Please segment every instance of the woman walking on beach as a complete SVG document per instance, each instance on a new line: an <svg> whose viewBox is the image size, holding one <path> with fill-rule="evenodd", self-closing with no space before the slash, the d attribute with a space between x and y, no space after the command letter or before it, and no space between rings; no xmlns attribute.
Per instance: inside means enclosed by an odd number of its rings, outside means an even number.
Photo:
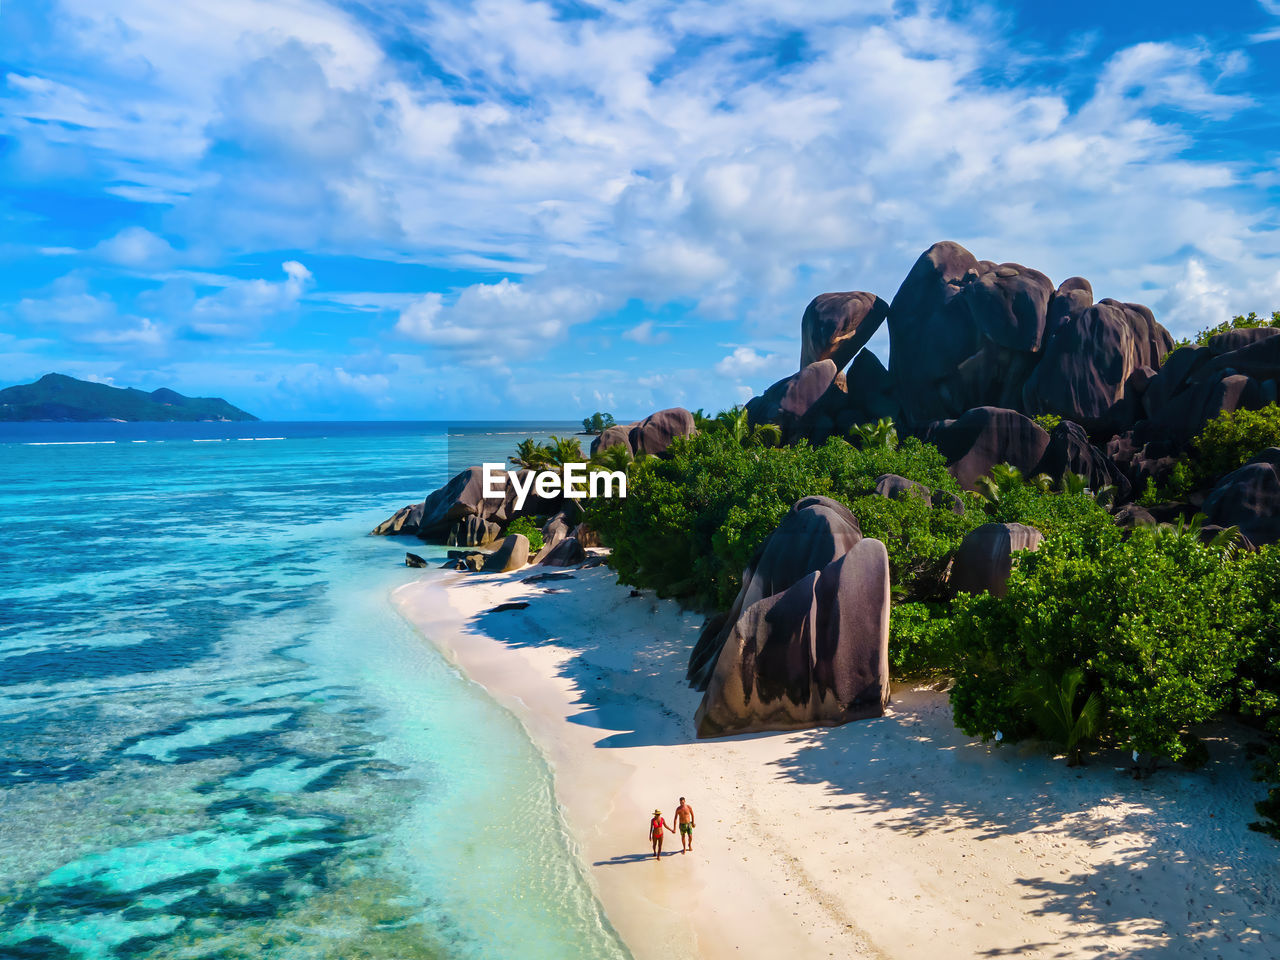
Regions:
<svg viewBox="0 0 1280 960"><path fill-rule="evenodd" d="M654 858L659 859L661 853L664 831L677 832L666 824L660 810L655 809L653 818L650 823L649 831L651 840Z"/></svg>

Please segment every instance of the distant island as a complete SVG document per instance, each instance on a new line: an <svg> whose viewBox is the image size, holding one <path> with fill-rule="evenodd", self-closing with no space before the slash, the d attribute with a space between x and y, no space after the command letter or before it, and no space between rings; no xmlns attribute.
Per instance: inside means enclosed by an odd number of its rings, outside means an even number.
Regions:
<svg viewBox="0 0 1280 960"><path fill-rule="evenodd" d="M259 419L220 398L191 398L165 387L151 392L80 380L66 375L49 373L34 383L15 386L0 390L0 421L92 421L109 420L132 421L255 421Z"/></svg>

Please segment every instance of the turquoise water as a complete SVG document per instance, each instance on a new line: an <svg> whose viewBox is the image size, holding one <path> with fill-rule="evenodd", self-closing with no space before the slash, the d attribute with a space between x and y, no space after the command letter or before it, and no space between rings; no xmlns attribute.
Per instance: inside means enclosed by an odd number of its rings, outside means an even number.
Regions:
<svg viewBox="0 0 1280 960"><path fill-rule="evenodd" d="M451 437L433 425L46 425L0 431L0 955L25 957L602 958L627 956L594 898L560 824L547 769L515 719L454 670L398 617L387 599L391 589L422 574L401 566L406 547L440 559L444 551L366 534L374 524L443 481L448 460L500 460L531 427L486 428Z"/></svg>

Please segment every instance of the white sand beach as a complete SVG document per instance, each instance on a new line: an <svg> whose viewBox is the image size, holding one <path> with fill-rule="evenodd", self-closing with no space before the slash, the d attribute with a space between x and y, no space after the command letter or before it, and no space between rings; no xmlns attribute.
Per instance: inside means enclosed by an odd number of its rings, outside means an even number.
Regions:
<svg viewBox="0 0 1280 960"><path fill-rule="evenodd" d="M945 693L896 687L888 716L834 728L706 741L694 740L692 718L700 697L683 683L687 655L703 618L650 595L631 597L607 567L570 571L574 579L522 584L545 567L498 575L432 573L396 592L398 609L461 668L519 717L553 769L564 816L608 916L636 957L885 957L905 960L974 957L1280 957L1280 843L1246 829L1262 786L1251 782L1238 745L1211 739L1212 760L1200 770L1164 769L1148 780L1134 780L1118 753L1072 770L1037 744L995 746L974 741L953 728ZM668 837L660 863L648 858L647 823L656 806L670 822L680 795L687 796L697 815L695 851L682 856L678 837ZM486 612L507 601L529 601L526 610Z"/></svg>

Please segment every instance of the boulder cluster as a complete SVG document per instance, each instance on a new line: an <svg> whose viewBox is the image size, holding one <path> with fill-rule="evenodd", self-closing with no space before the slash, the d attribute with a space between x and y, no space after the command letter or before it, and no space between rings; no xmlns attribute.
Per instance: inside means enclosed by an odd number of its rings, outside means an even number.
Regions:
<svg viewBox="0 0 1280 960"><path fill-rule="evenodd" d="M1280 540L1280 449L1271 448L1183 502L1148 510L1132 502L1152 478L1162 483L1207 421L1223 411L1259 408L1278 399L1280 329L1238 329L1180 349L1144 305L1095 298L1090 282L1075 276L1055 285L1044 273L1020 264L980 260L959 244L941 241L922 253L890 302L865 291L820 294L802 314L799 369L745 404L750 425L775 424L786 443L820 443L862 424L892 417L899 431L936 444L960 486L974 491L999 463L1014 466L1025 476L1075 474L1094 490L1110 488L1116 522L1128 526L1205 512L1205 533L1234 524L1252 545ZM813 495L798 501L752 557L731 608L707 620L689 659L687 681L704 695L694 720L700 737L835 724L882 714L889 700L890 567L885 544L863 536L854 514L835 500ZM527 538L505 531L518 514L548 516L533 563L559 567L582 564L599 541L578 515L577 501L529 499L520 511L511 485L503 498L484 500L479 467L471 467L420 502L404 507L372 532L409 535L467 548L497 544L493 552L454 551L450 563L472 570L513 570L530 561ZM949 562L921 575L938 594L1006 590L1014 552L1038 549L1041 532L1023 524L986 523L969 532ZM693 414L675 407L603 432L591 446L592 455L619 445L631 456L662 455L675 437L696 432ZM887 474L874 484L880 497L919 497L938 509L965 510L958 496ZM886 325L890 347L888 367L866 347L874 334Z"/></svg>
<svg viewBox="0 0 1280 960"><path fill-rule="evenodd" d="M599 537L582 521L580 501L558 496L550 498L537 496L536 487L526 485L528 470L516 470L516 478L529 492L520 508L514 478L506 476L501 498L485 498L483 468L476 464L459 472L419 503L406 505L371 531L373 535L408 536L464 549L450 551L447 565L456 569L489 572L508 572L529 564L549 566L573 566L587 561L587 549L600 546ZM662 455L675 437L695 433L694 415L682 407L659 411L636 423L611 427L593 441L591 454L620 444L630 456ZM543 547L532 556L527 536L506 532L512 521L522 516L549 517L542 526ZM425 565L421 557L408 553L410 567Z"/></svg>
<svg viewBox="0 0 1280 960"><path fill-rule="evenodd" d="M1276 401L1280 370L1280 329L1237 329L1212 337L1205 345L1175 348L1172 337L1144 305L1095 298L1090 282L1075 276L1055 285L1043 272L1018 264L980 260L958 243L941 241L922 253L889 303L867 291L820 294L807 306L801 321L800 368L746 403L750 422L778 424L786 441L820 443L857 425L890 416L901 432L917 435L939 446L960 484L970 489L997 464L1010 463L1028 476L1043 472L1056 480L1068 471L1085 476L1093 489L1112 486L1118 508L1142 493L1151 478L1162 484L1205 423L1224 410L1255 409ZM1203 508L1212 527L1238 524L1253 543L1274 541L1266 495L1234 496L1244 479L1233 474L1213 490L1172 507L1172 513L1189 516ZM882 325L887 327L890 348L888 368L865 346ZM1049 432L1033 419L1045 415L1061 421ZM1260 483L1263 469L1253 465L1248 483Z"/></svg>

